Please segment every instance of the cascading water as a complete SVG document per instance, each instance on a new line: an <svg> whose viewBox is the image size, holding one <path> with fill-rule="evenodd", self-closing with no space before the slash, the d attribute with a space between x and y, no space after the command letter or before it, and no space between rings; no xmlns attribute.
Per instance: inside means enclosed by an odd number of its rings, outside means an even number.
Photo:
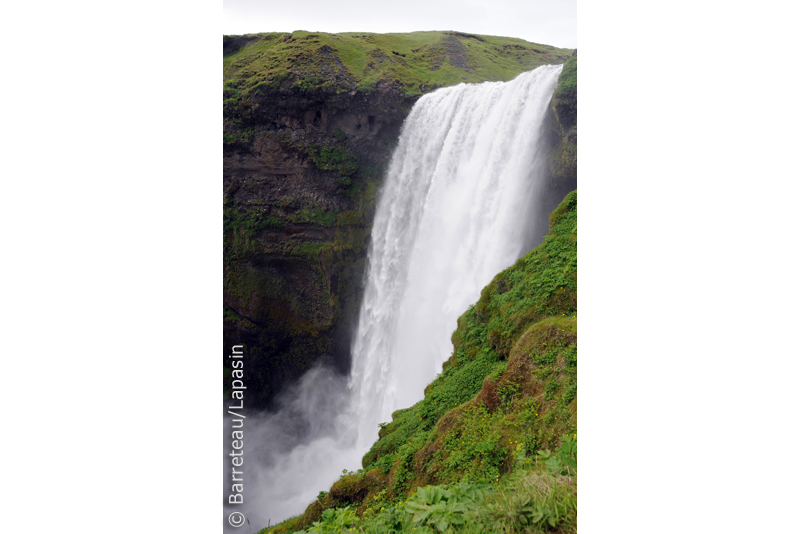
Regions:
<svg viewBox="0 0 800 534"><path fill-rule="evenodd" d="M458 317L480 297L480 290L530 248L535 201L545 160L539 152L543 120L562 66L543 66L505 83L497 82L444 88L419 99L406 120L380 196L372 232L367 283L353 348L351 375L346 384L324 369L314 369L286 396L278 412L250 422L250 432L244 450L250 480L246 506L240 509L256 529L302 512L320 490L327 490L344 468L359 469L361 457L377 438L378 424L390 420L392 412L423 399L423 388L432 381L452 351L450 339Z"/></svg>
<svg viewBox="0 0 800 534"><path fill-rule="evenodd" d="M531 208L537 190L538 141L545 112L562 66L546 66L519 76L511 82L464 85L439 90L418 100L405 122L400 141L391 163L373 225L368 278L354 349L350 386L357 394L360 446L368 446L376 439L374 428L380 421L387 421L394 410L412 405L423 397L423 390L453 351L450 339L458 317L479 297L481 288L522 255L533 214Z"/></svg>

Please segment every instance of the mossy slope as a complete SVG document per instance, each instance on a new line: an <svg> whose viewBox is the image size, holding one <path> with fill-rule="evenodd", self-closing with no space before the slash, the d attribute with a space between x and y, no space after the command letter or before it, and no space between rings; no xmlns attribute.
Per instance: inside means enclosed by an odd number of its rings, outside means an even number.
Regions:
<svg viewBox="0 0 800 534"><path fill-rule="evenodd" d="M497 276L482 292L480 300L458 319L458 327L452 337L455 352L443 367L443 372L427 387L425 398L410 409L397 411L363 461L365 471L378 466L392 476L392 492L399 495L413 486L495 476L507 470L511 443L523 443L528 454L544 447L554 447L560 435L574 431L577 324L577 194L573 191L551 216L551 231L544 243Z"/></svg>
<svg viewBox="0 0 800 534"><path fill-rule="evenodd" d="M498 275L482 292L479 301L460 317L452 339L455 350L438 377L425 389L425 398L410 408L394 412L392 422L381 425L379 438L362 460L363 470L343 476L320 500L310 505L304 516L285 522L272 532L292 532L322 519L324 509L351 510L368 518L390 506L403 505L420 487L508 482L525 461L537 455L550 458L545 451L572 447L577 428L577 194L573 190L550 216L550 232L543 243ZM561 525L570 532L573 523ZM574 499L574 487L567 492Z"/></svg>

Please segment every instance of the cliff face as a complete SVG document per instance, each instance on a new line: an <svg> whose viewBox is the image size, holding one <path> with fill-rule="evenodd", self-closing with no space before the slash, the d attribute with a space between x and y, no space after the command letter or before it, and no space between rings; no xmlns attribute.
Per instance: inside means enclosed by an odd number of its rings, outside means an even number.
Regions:
<svg viewBox="0 0 800 534"><path fill-rule="evenodd" d="M545 187L541 192L539 204L536 208L539 220L537 224L539 228L547 228L549 214L555 209L568 193L577 189L577 50L575 50L569 60L564 64L557 88L550 103L550 111L545 120L545 148L547 152L547 174Z"/></svg>
<svg viewBox="0 0 800 534"><path fill-rule="evenodd" d="M368 240L378 187L405 117L418 97L432 89L465 81L506 80L545 63L563 63L572 52L513 39L442 32L421 32L410 34L264 34L224 38L224 345L225 385L230 384L227 354L232 344L244 344L248 363L248 407L270 407L281 386L297 378L321 359L344 372L348 369L350 343L360 303ZM559 147L563 132L554 126L560 125L561 107L553 105L552 146Z"/></svg>
<svg viewBox="0 0 800 534"><path fill-rule="evenodd" d="M572 184L574 188L577 182L577 49L565 64L559 79L559 84L553 96L548 124L554 144L550 153L551 184L555 186L562 184Z"/></svg>
<svg viewBox="0 0 800 534"><path fill-rule="evenodd" d="M249 360L250 403L268 407L275 393L287 382L297 378L321 357L344 372L349 364L350 336L357 318L370 222L373 216L378 179L387 162L410 101L393 85L381 84L368 94L329 95L324 93L264 95L250 141L226 144L224 155L225 220L224 347L237 343L245 343Z"/></svg>

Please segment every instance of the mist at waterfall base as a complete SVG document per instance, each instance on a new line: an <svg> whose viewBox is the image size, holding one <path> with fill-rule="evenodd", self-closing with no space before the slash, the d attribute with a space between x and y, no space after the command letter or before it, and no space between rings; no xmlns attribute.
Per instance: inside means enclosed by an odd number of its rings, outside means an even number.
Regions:
<svg viewBox="0 0 800 534"><path fill-rule="evenodd" d="M369 250L366 284L353 346L350 377L342 376L323 366L317 366L283 394L274 413L249 414L244 426L244 504L229 506L226 499L231 490L229 418L225 420L225 515L237 510L248 518L253 531L302 513L321 491L327 491L345 470L361 469L361 459L378 437L379 423L391 421L391 413L422 400L425 386L432 381L452 352L451 335L457 325L457 318L479 299L481 290L497 274L531 249L546 232L547 217L537 217L535 209L548 163L542 141L544 118L562 66L542 66L510 81L463 85L441 89L420 98L406 119L378 201ZM225 525L230 532L243 532Z"/></svg>

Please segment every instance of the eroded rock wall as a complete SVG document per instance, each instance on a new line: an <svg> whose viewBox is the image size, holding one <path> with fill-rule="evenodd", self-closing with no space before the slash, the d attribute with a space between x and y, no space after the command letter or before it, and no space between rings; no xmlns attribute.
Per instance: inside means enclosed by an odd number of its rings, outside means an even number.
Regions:
<svg viewBox="0 0 800 534"><path fill-rule="evenodd" d="M402 121L415 100L404 96L399 87L379 83L368 93L353 91L345 93L306 92L289 89L263 93L251 106L252 113L245 117L230 113L226 118L226 131L233 132L224 150L223 178L225 195L224 310L224 355L235 344L245 344L250 407L271 408L277 392L322 359L343 373L348 370L350 344L361 296L368 237L381 175L397 142Z"/></svg>

